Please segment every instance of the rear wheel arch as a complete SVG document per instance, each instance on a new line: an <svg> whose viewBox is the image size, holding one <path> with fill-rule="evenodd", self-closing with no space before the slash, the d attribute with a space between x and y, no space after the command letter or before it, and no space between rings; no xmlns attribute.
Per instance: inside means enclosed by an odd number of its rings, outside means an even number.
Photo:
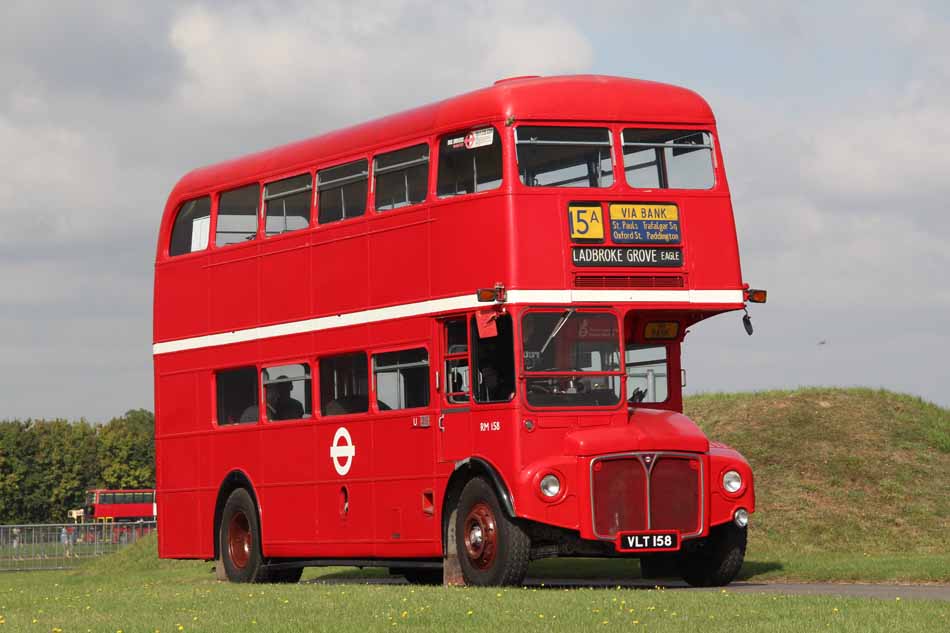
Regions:
<svg viewBox="0 0 950 633"><path fill-rule="evenodd" d="M232 492L239 488L245 488L254 504L259 531L263 532L259 502L253 485L244 471L234 470L226 476L219 487L215 505L212 539L214 544L214 559L220 559L221 555L218 536L220 532L220 526L225 505Z"/></svg>

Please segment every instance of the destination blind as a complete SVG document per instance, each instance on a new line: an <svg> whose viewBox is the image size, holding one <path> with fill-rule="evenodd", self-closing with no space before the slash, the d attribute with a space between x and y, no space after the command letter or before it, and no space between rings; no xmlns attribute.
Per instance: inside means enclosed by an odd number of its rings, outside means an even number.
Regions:
<svg viewBox="0 0 950 633"><path fill-rule="evenodd" d="M682 248L593 247L580 247L574 246L572 250L572 258L574 266L625 267L682 267Z"/></svg>

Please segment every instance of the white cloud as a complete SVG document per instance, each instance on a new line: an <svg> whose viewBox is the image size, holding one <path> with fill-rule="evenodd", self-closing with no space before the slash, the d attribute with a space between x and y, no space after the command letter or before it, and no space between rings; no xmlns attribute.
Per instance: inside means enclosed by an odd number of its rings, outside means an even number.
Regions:
<svg viewBox="0 0 950 633"><path fill-rule="evenodd" d="M298 116L305 112L322 127L321 115L328 115L332 123L385 113L482 86L504 76L527 73L540 74L577 72L589 68L593 54L590 41L567 20L522 3L474 4L466 15L418 2L398 2L381 4L309 4L296 6L292 15L285 11L268 14L250 7L237 7L225 13L201 5L180 11L174 22L169 39L182 58L188 75L179 92L180 104L185 110L220 116L223 109L259 120L273 115Z"/></svg>

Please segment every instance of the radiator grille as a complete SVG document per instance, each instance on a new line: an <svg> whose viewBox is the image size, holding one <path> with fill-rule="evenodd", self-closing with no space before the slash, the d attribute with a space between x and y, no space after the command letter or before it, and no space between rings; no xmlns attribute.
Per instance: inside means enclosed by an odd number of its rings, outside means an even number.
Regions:
<svg viewBox="0 0 950 633"><path fill-rule="evenodd" d="M638 458L619 458L597 461L592 470L592 478L595 533L611 537L621 530L647 530L646 506L647 495L646 472Z"/></svg>
<svg viewBox="0 0 950 633"><path fill-rule="evenodd" d="M600 538L613 539L620 531L661 530L677 529L685 537L701 534L703 521L702 464L698 456L675 453L639 453L595 459L591 466L592 506L595 534Z"/></svg>
<svg viewBox="0 0 950 633"><path fill-rule="evenodd" d="M654 276L646 275L576 275L574 279L574 286L578 288L681 288L685 286L684 278L679 275Z"/></svg>

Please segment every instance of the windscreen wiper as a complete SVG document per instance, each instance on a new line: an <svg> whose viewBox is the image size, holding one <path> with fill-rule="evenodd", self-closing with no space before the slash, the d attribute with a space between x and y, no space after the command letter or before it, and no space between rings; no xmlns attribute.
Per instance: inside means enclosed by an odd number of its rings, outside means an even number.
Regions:
<svg viewBox="0 0 950 633"><path fill-rule="evenodd" d="M573 308L570 308L563 313L539 352L539 357L542 356L553 339L577 310Z"/></svg>

